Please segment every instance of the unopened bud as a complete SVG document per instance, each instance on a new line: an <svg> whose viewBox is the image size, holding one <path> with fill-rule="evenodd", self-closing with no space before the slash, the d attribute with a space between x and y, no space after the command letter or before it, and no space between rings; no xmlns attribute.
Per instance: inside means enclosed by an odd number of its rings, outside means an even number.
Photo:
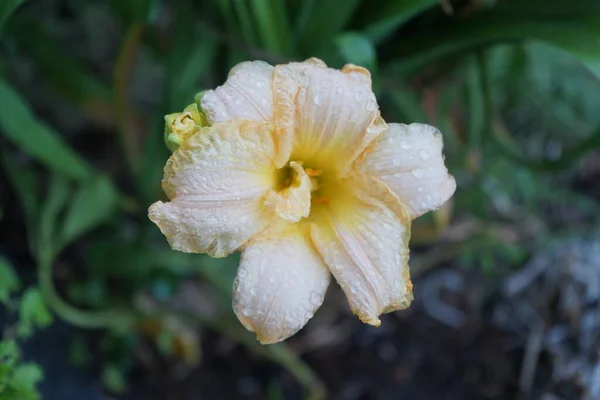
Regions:
<svg viewBox="0 0 600 400"><path fill-rule="evenodd" d="M167 146L171 151L175 151L180 146L203 127L208 125L205 115L200 110L197 104L193 103L185 108L183 112L169 114L165 116L165 142Z"/></svg>

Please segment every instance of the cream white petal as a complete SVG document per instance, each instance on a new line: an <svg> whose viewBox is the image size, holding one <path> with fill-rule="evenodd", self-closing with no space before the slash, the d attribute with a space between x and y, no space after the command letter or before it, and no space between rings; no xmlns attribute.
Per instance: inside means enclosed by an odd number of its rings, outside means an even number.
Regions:
<svg viewBox="0 0 600 400"><path fill-rule="evenodd" d="M295 225L283 231L276 232L251 241L242 252L241 261L234 285L234 310L240 321L247 329L256 333L259 341L264 344L279 342L291 336L303 327L321 305L329 283L329 271L307 237Z"/></svg>
<svg viewBox="0 0 600 400"><path fill-rule="evenodd" d="M456 188L455 180L448 172L442 155L443 141L441 133L435 128L428 125L415 123L409 125L392 123L388 125L388 130L380 136L375 144L365 152L364 160L358 166L359 171L369 174L387 185L394 194L408 209L412 217L415 218L431 210L437 209L451 197Z"/></svg>
<svg viewBox="0 0 600 400"><path fill-rule="evenodd" d="M332 158L336 159L337 169L344 173L347 167L373 139L385 130L386 124L380 117L377 103L371 88L370 74L366 69L350 65L340 71L324 67L324 63L313 62L295 63L276 66L273 76L274 100L274 117L277 128L280 147L277 160L280 165L291 156L291 160L303 160L312 166L317 166Z"/></svg>
<svg viewBox="0 0 600 400"><path fill-rule="evenodd" d="M263 205L264 197L274 186L276 177L272 159L275 149L270 124L239 120L225 124L219 124L205 128L189 139L171 156L164 169L163 188L171 200L167 203L157 202L149 208L149 218L159 227L174 249L186 252L201 253L206 252L213 256L222 257L236 250L250 238L262 230L275 218L274 214Z"/></svg>
<svg viewBox="0 0 600 400"><path fill-rule="evenodd" d="M380 324L379 315L408 307L413 299L408 263L409 256L410 218L385 187L379 187L377 182L370 182L367 186L359 181L351 183L353 194L346 194L344 201L332 200L331 207L322 213L322 219L312 225L311 233L313 242L323 257L327 265L346 295L352 310L363 322L376 326Z"/></svg>
<svg viewBox="0 0 600 400"><path fill-rule="evenodd" d="M207 91L204 95L201 102L202 109L210 124L228 121L234 119L245 119L259 121L271 121L273 116L273 104L272 77L274 68L266 62L261 61L241 62L230 71L227 81L221 86L214 90Z"/></svg>

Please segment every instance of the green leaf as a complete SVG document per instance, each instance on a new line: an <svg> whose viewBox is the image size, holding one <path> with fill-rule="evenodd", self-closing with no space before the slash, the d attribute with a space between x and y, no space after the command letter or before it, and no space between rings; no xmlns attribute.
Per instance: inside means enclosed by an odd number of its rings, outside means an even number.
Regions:
<svg viewBox="0 0 600 400"><path fill-rule="evenodd" d="M19 20L17 24L11 25L12 36L32 57L35 62L37 69L52 86L62 95L82 106L92 110L100 105L106 108L110 107L113 96L110 88L97 79L84 65L82 61L69 52L53 37L49 34L39 19L30 17Z"/></svg>
<svg viewBox="0 0 600 400"><path fill-rule="evenodd" d="M417 36L414 40L399 45L398 49L403 58L400 64L404 69L415 71L441 58L492 43L528 40L536 40L559 48L578 58L593 73L600 79L600 16L592 15L586 18L576 17L555 18L547 16L521 13L515 5L508 10L498 7L488 12L483 12L468 19L462 19L455 23Z"/></svg>
<svg viewBox="0 0 600 400"><path fill-rule="evenodd" d="M0 399L5 400L38 400L40 396L35 386L43 379L43 373L39 366L31 363L19 363L20 359L20 354L19 349L15 341L11 340L0 341Z"/></svg>
<svg viewBox="0 0 600 400"><path fill-rule="evenodd" d="M201 80L205 77L211 66L217 49L217 43L215 38L209 35L205 35L194 40L192 46L187 49L187 57L184 57L180 67L178 69L178 73L174 75L171 83L170 98L169 102L174 111L180 110L192 102L194 95L198 92L201 87Z"/></svg>
<svg viewBox="0 0 600 400"><path fill-rule="evenodd" d="M289 27L288 17L285 11L285 4L284 0L255 0L250 3L257 23L262 45L268 51L279 54L289 54L291 51L292 36Z"/></svg>
<svg viewBox="0 0 600 400"><path fill-rule="evenodd" d="M28 288L25 292L21 300L19 314L19 321L17 329L18 335L22 337L30 337L33 333L35 329L41 329L47 327L52 323L53 319L52 315L45 302L38 288Z"/></svg>
<svg viewBox="0 0 600 400"><path fill-rule="evenodd" d="M418 95L408 87L403 86L391 93L389 97L395 111L399 114L401 118L399 122L408 123L418 122L421 123L425 123L430 122L422 107Z"/></svg>
<svg viewBox="0 0 600 400"><path fill-rule="evenodd" d="M63 140L57 132L38 120L32 113L24 99L5 81L0 79L0 120L0 132L23 150L37 159L51 169L67 177L78 180L85 180L92 175L92 168L76 154Z"/></svg>
<svg viewBox="0 0 600 400"><path fill-rule="evenodd" d="M7 303L11 294L18 289L20 283L18 277L17 277L8 261L0 255L0 303Z"/></svg>
<svg viewBox="0 0 600 400"><path fill-rule="evenodd" d="M399 28L409 20L418 14L436 5L440 4L440 0L398 0L386 2L384 7L380 9L378 16L373 23L367 26L364 30L364 36L376 44L382 41Z"/></svg>
<svg viewBox="0 0 600 400"><path fill-rule="evenodd" d="M39 217L39 211L40 207L39 200L39 186L32 170L16 163L13 155L9 154L5 149L0 152L2 166L19 198L21 207L25 215L25 220L27 227L30 251L33 252L36 247L37 222Z"/></svg>
<svg viewBox="0 0 600 400"><path fill-rule="evenodd" d="M110 4L115 12L122 20L126 24L144 21L150 21L154 18L160 5L158 0L130 0L126 1L114 0L110 0Z"/></svg>
<svg viewBox="0 0 600 400"><path fill-rule="evenodd" d="M361 0L320 0L318 1L305 1L307 8L313 6L311 11L302 11L300 15L307 14L305 25L297 33L303 53L307 55L315 55L327 45L330 38L344 29L349 22L353 14ZM303 21L298 21L303 24Z"/></svg>
<svg viewBox="0 0 600 400"><path fill-rule="evenodd" d="M114 364L108 364L104 369L101 379L104 386L110 391L116 393L121 393L125 391L127 387L127 383L126 380L118 366Z"/></svg>
<svg viewBox="0 0 600 400"><path fill-rule="evenodd" d="M83 184L75 193L70 203L69 210L62 225L62 241L61 245L65 245L73 240L98 226L114 215L117 207L118 195L117 191L109 179L103 176L99 176Z"/></svg>
<svg viewBox="0 0 600 400"><path fill-rule="evenodd" d="M335 42L339 51L346 62L362 66L374 72L377 64L376 52L372 42L364 36L358 33L353 32L349 32L337 36Z"/></svg>
<svg viewBox="0 0 600 400"><path fill-rule="evenodd" d="M0 3L0 35L4 24L8 18L19 5L23 3L24 0L2 0Z"/></svg>
<svg viewBox="0 0 600 400"><path fill-rule="evenodd" d="M42 370L38 365L31 363L23 363L15 368L12 374L10 385L14 392L18 393L19 399L28 400L35 400L41 398L35 386L42 380L44 375Z"/></svg>
<svg viewBox="0 0 600 400"><path fill-rule="evenodd" d="M247 2L243 1L234 1L234 5L243 37L243 40L247 43L254 46L258 44L258 39L255 31L254 26L248 6Z"/></svg>

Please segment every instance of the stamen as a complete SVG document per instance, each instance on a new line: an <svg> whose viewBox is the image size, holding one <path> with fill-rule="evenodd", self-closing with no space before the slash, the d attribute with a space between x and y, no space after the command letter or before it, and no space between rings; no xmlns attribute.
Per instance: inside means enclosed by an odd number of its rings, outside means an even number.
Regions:
<svg viewBox="0 0 600 400"><path fill-rule="evenodd" d="M317 198L313 200L315 204L329 204L331 202L331 198L327 197L323 197L321 198Z"/></svg>
<svg viewBox="0 0 600 400"><path fill-rule="evenodd" d="M306 168L305 170L306 174L310 177L315 177L319 176L324 172L320 169L318 169Z"/></svg>

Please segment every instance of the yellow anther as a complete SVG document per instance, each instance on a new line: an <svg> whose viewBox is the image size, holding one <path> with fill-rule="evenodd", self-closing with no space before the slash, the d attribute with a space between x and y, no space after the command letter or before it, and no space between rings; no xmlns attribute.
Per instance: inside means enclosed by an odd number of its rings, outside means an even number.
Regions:
<svg viewBox="0 0 600 400"><path fill-rule="evenodd" d="M321 169L317 169L307 168L305 170L306 174L310 177L316 177L321 175L323 171Z"/></svg>
<svg viewBox="0 0 600 400"><path fill-rule="evenodd" d="M322 198L317 198L313 200L315 204L329 204L331 202L331 198L327 197L320 197Z"/></svg>

